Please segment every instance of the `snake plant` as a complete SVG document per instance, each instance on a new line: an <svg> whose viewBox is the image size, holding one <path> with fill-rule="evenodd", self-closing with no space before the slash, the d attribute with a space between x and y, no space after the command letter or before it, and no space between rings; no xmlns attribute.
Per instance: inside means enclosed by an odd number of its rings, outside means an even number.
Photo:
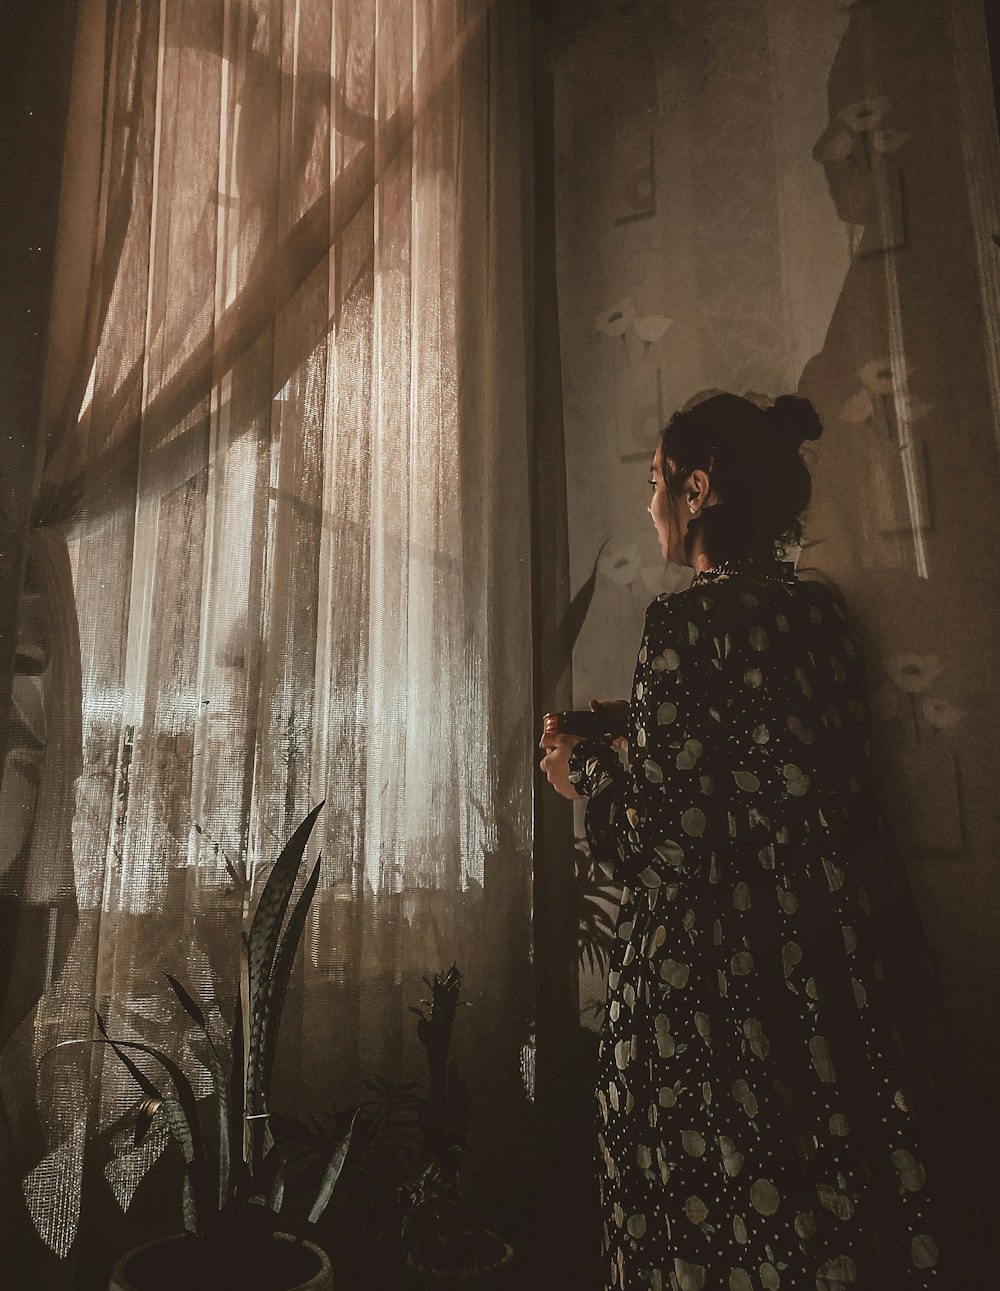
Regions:
<svg viewBox="0 0 1000 1291"><path fill-rule="evenodd" d="M135 1144L139 1145L157 1116L163 1116L184 1161L182 1216L188 1233L217 1238L270 1235L285 1197L285 1175L269 1124L271 1078L285 995L304 925L320 876L319 858L289 914L288 908L321 802L298 826L281 851L265 883L248 928L241 937L240 970L228 1073L208 1025L204 1009L174 975L166 974L172 992L200 1032L212 1081L216 1116L216 1133L204 1134L192 1083L174 1059L153 1045L111 1037L103 1017L98 1013L99 1043L107 1044L127 1068L144 1095L135 1126ZM327 1207L342 1172L353 1132L353 1121L333 1144L306 1222L314 1226ZM173 1092L164 1092L131 1055L152 1058L169 1080Z"/></svg>

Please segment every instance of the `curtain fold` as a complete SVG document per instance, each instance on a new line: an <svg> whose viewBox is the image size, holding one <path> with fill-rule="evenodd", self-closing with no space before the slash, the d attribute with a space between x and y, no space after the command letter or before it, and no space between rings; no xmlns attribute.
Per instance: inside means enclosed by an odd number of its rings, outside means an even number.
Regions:
<svg viewBox="0 0 1000 1291"><path fill-rule="evenodd" d="M530 905L532 732L529 369L523 322L531 285L530 188L523 173L531 103L521 94L529 31L522 0L158 0L90 1L80 27L77 144L90 163L65 178L57 307L46 383L46 464L33 522L39 641L18 756L36 783L30 795L7 763L3 794L5 892L22 908L42 911L37 933L15 930L14 958L30 953L35 975L3 1005L8 1037L0 1061L11 1173L21 1181L23 1233L65 1258L80 1232L82 1278L111 1258L92 1241L134 1197L122 1242L179 1226L169 1192L154 1220L145 1200L171 1184L162 1131L130 1145L136 1091L119 1065L88 1042L96 1005L116 1032L165 1046L198 1073L195 1041L162 989L169 970L206 1002L220 1034L230 1023L241 926L281 842L315 802L326 799L314 840L323 868L282 1030L278 1099L300 1110L349 1104L364 1076L421 1074L408 1005L421 999L423 975L459 962L473 1008L460 1018L457 1055L479 1100L480 1174L500 1193L517 1160L531 1053ZM72 1285L72 1268L39 1258L39 1285Z"/></svg>

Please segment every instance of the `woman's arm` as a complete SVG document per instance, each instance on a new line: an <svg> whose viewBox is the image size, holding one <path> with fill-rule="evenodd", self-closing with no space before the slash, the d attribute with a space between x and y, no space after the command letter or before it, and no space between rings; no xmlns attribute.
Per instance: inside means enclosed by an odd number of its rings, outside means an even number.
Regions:
<svg viewBox="0 0 1000 1291"><path fill-rule="evenodd" d="M705 626L705 613L698 598L683 593L648 606L632 694L629 749L630 769L624 768L608 743L582 740L570 753L570 778L579 792L587 796L586 829L591 848L599 859L611 862L618 878L628 882L638 877L650 887L693 871L710 846L717 845L718 820L726 818L724 805L712 803L717 788L710 768L723 736L723 714L714 697L720 692L718 661L713 639Z"/></svg>

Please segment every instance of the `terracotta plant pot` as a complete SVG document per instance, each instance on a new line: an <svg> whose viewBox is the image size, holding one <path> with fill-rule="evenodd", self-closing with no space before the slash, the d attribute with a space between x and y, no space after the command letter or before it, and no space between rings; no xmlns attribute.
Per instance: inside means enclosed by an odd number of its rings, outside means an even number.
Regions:
<svg viewBox="0 0 1000 1291"><path fill-rule="evenodd" d="M275 1233L272 1240L262 1244L249 1256L236 1245L222 1245L187 1235L173 1236L148 1243L131 1251L119 1261L109 1281L109 1291L234 1291L252 1287L254 1291L333 1291L331 1263L325 1253L313 1244L282 1233Z"/></svg>

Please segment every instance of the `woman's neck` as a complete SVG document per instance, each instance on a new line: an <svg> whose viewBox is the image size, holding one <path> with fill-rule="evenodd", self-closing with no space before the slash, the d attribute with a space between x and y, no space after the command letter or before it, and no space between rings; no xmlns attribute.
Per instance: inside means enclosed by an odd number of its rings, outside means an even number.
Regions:
<svg viewBox="0 0 1000 1291"><path fill-rule="evenodd" d="M714 568L714 563L706 553L702 541L701 534L697 532L689 536L694 539L689 548L688 557L691 566L694 570L696 576Z"/></svg>

